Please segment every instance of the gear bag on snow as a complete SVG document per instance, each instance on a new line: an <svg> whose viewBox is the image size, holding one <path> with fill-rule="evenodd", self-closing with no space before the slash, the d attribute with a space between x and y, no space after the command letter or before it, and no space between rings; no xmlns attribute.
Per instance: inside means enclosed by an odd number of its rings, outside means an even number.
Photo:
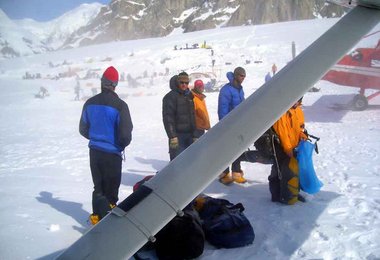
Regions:
<svg viewBox="0 0 380 260"><path fill-rule="evenodd" d="M299 177L300 185L301 189L307 193L312 194L319 192L323 184L318 178L314 169L312 158L313 151L316 149L316 145L309 141L301 140L297 148L297 157L299 173Z"/></svg>
<svg viewBox="0 0 380 260"><path fill-rule="evenodd" d="M184 216L176 216L158 232L155 237L156 239L155 243L149 242L146 243L141 250L155 250L157 257L161 260L188 259L199 257L203 253L204 249L205 238L198 212L193 207L191 203L183 210ZM137 191L143 184L155 175L148 175L138 182L133 187L133 192ZM134 258L138 257L137 253Z"/></svg>
<svg viewBox="0 0 380 260"><path fill-rule="evenodd" d="M147 181L151 179L151 178L155 176L153 175L148 175L146 176L141 180L134 184L133 188L133 192L134 192L142 185Z"/></svg>
<svg viewBox="0 0 380 260"><path fill-rule="evenodd" d="M203 200L201 203L202 207L196 207L199 211L200 218L203 222L203 229L205 233L206 239L208 242L218 248L231 248L242 247L250 244L254 241L255 235L252 227L249 221L243 213L244 209L243 205L240 203L234 205L227 200L214 198L206 196L202 196L196 199L196 204L199 200Z"/></svg>
<svg viewBox="0 0 380 260"><path fill-rule="evenodd" d="M205 237L199 217L198 212L188 206L184 211L184 216L176 216L161 230L156 234L156 241L154 244L157 256L160 260L167 259L192 259L201 256L204 249Z"/></svg>

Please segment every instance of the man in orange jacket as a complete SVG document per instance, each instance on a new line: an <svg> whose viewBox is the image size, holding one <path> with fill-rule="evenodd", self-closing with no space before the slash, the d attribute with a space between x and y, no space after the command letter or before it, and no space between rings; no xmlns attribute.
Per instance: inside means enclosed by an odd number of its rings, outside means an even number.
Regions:
<svg viewBox="0 0 380 260"><path fill-rule="evenodd" d="M304 117L303 112L300 106L302 99L300 99L284 114L276 121L273 127L280 140L280 144L275 143L275 162L272 167L270 176L268 178L270 191L272 195L272 201L291 205L299 201L304 201L303 197L299 195L299 187L298 166L294 151L301 139L308 139L304 132Z"/></svg>

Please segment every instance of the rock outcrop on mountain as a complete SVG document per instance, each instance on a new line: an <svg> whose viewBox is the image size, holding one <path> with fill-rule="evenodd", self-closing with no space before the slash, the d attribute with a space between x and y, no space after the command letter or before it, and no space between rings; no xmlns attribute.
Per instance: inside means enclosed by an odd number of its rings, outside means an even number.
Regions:
<svg viewBox="0 0 380 260"><path fill-rule="evenodd" d="M281 1L275 0L160 0L114 0L107 6L103 7L96 18L91 21L88 25L81 28L70 36L62 47L69 48L87 45L118 41L165 36L169 34L176 28L181 28L185 33L195 31L220 27L263 24L306 19L340 17L347 11L339 6L327 3L323 0L285 0Z"/></svg>

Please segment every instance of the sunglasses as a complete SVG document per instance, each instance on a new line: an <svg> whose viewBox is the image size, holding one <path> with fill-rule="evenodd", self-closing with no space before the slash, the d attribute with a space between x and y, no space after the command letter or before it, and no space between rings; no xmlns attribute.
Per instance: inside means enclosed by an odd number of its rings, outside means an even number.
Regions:
<svg viewBox="0 0 380 260"><path fill-rule="evenodd" d="M247 75L241 74L239 74L239 76L245 78L246 76Z"/></svg>
<svg viewBox="0 0 380 260"><path fill-rule="evenodd" d="M188 85L190 83L188 82L180 81L179 84L184 84Z"/></svg>

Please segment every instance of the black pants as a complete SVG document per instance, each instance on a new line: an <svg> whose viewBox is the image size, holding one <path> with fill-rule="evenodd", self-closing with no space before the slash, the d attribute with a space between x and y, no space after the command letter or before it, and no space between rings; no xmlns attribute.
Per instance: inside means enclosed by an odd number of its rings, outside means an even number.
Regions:
<svg viewBox="0 0 380 260"><path fill-rule="evenodd" d="M233 172L241 172L241 164L240 157L238 158L232 163L231 170ZM229 173L229 167L228 167L222 172L225 173Z"/></svg>
<svg viewBox="0 0 380 260"><path fill-rule="evenodd" d="M291 188L289 182L292 178L297 177L292 171L289 166L290 159L280 146L276 146L276 158L271 168L271 172L268 178L269 182L269 189L271 193L272 197L272 201L282 202L286 204L290 201L299 194L292 189ZM295 187L297 189L299 188Z"/></svg>
<svg viewBox="0 0 380 260"><path fill-rule="evenodd" d="M92 179L94 184L94 190L92 196L92 201L93 213L99 215L101 218L105 216L110 209L110 204L116 205L118 198L118 193L121 181L122 158L119 155L105 152L93 149L90 149L90 166L92 175Z"/></svg>

